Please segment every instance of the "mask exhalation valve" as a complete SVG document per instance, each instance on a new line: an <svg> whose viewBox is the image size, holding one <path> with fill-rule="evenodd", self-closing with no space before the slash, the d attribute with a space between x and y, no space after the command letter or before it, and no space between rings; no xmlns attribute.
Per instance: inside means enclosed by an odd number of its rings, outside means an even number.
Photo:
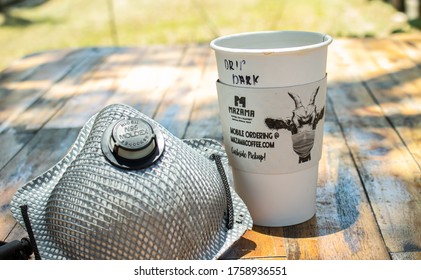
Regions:
<svg viewBox="0 0 421 280"><path fill-rule="evenodd" d="M150 165L160 157L164 149L164 139L158 128L153 126L144 120L139 118L131 118L127 119L123 119L113 123L105 130L102 140L102 150L107 159L116 166L128 169L141 169Z"/></svg>

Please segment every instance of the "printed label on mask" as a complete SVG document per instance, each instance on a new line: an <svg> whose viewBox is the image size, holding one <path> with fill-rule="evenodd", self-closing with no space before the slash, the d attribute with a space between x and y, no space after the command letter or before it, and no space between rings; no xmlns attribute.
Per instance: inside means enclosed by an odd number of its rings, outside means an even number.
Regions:
<svg viewBox="0 0 421 280"><path fill-rule="evenodd" d="M231 165L240 170L257 173L270 174L290 173L305 169L317 164L321 157L326 96L326 77L319 81L303 85L278 88L246 88L230 86L217 82L218 97L221 121L223 131L225 148Z"/></svg>

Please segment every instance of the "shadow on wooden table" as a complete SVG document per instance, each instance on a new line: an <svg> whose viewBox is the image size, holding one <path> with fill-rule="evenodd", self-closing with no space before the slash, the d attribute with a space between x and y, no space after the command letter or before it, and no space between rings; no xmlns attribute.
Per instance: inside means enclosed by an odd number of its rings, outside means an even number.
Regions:
<svg viewBox="0 0 421 280"><path fill-rule="evenodd" d="M421 85L421 38L409 41L377 40L338 40L332 44L328 73L328 96L324 129L324 148L319 167L316 216L306 222L295 226L274 228L256 226L245 234L223 258L335 259L376 259L421 257L420 205L421 125L420 99ZM0 235L2 239L21 236L9 234L15 224L7 207L15 190L59 160L74 140L81 126L94 114L106 105L113 103L127 103L158 121L179 138L199 138L204 136L220 140L222 136L219 121L215 83L216 69L212 54L207 46L196 45L185 47L152 47L148 49L88 49L73 51L59 51L29 56L2 73L0 81L0 204Z"/></svg>

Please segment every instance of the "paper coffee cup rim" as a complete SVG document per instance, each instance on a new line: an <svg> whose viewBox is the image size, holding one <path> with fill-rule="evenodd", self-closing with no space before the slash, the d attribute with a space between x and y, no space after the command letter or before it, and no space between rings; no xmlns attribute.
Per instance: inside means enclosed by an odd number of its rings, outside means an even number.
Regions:
<svg viewBox="0 0 421 280"><path fill-rule="evenodd" d="M212 40L210 44L211 48L217 51L220 51L232 53L253 54L264 54L266 55L275 53L288 53L306 51L314 49L323 47L329 45L333 40L331 36L320 32L303 31L285 30L279 31L264 31L250 32L240 33L222 36ZM263 37L269 35L275 35L278 34L286 34L307 35L318 36L323 40L320 42L311 43L294 46L266 48L256 48L241 47L229 46L229 44L233 39L244 38L252 36L259 37L257 36Z"/></svg>

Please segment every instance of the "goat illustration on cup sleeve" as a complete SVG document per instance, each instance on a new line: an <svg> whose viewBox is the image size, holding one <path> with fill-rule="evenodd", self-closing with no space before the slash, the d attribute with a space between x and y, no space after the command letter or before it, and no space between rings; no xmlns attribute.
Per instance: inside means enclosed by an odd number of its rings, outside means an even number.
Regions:
<svg viewBox="0 0 421 280"><path fill-rule="evenodd" d="M276 130L285 129L291 132L293 147L294 152L299 156L299 163L307 162L311 160L311 153L314 143L316 126L322 118L323 120L325 107L318 111L315 102L316 97L320 87L318 87L312 94L308 105L304 108L300 97L296 94L288 92L288 94L293 100L295 104L295 108L292 112L292 116L287 118L281 118L277 119L269 118L265 118L265 123L268 128Z"/></svg>

